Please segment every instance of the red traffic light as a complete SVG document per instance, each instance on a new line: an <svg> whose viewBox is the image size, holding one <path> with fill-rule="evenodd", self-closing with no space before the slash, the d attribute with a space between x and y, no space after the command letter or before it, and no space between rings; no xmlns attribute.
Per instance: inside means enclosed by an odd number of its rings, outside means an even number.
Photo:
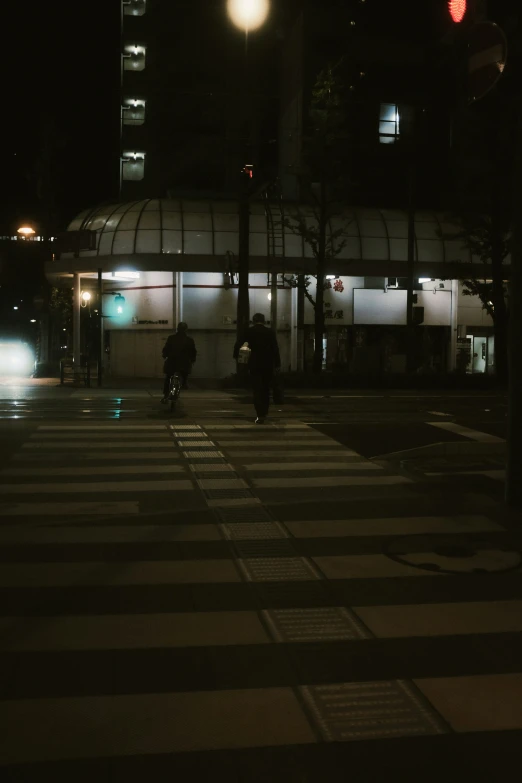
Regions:
<svg viewBox="0 0 522 783"><path fill-rule="evenodd" d="M448 9L453 22L460 23L463 19L466 13L467 7L467 0L448 0Z"/></svg>

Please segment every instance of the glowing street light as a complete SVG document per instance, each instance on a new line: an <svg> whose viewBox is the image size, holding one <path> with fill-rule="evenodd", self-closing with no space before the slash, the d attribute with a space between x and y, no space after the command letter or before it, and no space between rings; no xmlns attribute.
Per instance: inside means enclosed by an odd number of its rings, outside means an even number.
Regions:
<svg viewBox="0 0 522 783"><path fill-rule="evenodd" d="M265 21L269 12L269 0L228 0L227 5L227 10L230 18L233 24L247 32L259 28Z"/></svg>
<svg viewBox="0 0 522 783"><path fill-rule="evenodd" d="M90 301L91 297L91 293L89 291L85 291L81 294L83 302L87 302Z"/></svg>
<svg viewBox="0 0 522 783"><path fill-rule="evenodd" d="M34 229L31 226L27 225L22 225L17 229L17 233L23 237L24 238L35 235L36 233Z"/></svg>

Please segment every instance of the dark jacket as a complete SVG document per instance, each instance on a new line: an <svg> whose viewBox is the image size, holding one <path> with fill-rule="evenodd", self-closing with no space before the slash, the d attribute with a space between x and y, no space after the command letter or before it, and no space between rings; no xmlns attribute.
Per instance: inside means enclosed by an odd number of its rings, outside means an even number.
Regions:
<svg viewBox="0 0 522 783"><path fill-rule="evenodd" d="M162 355L165 360L164 371L170 374L176 371L188 373L196 359L197 353L194 340L185 334L177 333L169 336L162 351Z"/></svg>
<svg viewBox="0 0 522 783"><path fill-rule="evenodd" d="M254 372L258 371L263 372L271 372L275 369L279 369L281 364L279 349L275 333L269 328L262 324L255 324L246 330L242 338L236 342L234 350L234 359L238 358L239 350L245 341L247 342L251 350L249 362L249 370Z"/></svg>

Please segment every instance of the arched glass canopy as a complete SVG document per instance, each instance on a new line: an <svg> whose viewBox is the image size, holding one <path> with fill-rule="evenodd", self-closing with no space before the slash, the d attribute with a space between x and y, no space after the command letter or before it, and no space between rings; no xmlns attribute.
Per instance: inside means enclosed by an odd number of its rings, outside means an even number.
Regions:
<svg viewBox="0 0 522 783"><path fill-rule="evenodd" d="M90 230L97 233L96 250L79 252L80 257L104 257L155 254L224 256L227 252L237 253L239 242L238 202L222 201L197 201L166 199L150 199L121 204L108 204L80 213L68 226L69 231ZM339 260L387 261L407 261L407 213L397 210L347 209L344 214L331 220L330 231L342 228L344 246L337 256ZM415 216L415 260L422 262L440 262L464 263L476 260L461 239L452 239L459 229L434 212L417 212ZM250 230L250 256L269 256L270 228L264 203L252 203L251 207ZM307 243L286 225L284 240L285 258L311 258L313 254ZM295 223L296 209L306 214L311 225L316 221L309 208L287 206L284 217ZM63 253L62 258L73 258L72 254Z"/></svg>

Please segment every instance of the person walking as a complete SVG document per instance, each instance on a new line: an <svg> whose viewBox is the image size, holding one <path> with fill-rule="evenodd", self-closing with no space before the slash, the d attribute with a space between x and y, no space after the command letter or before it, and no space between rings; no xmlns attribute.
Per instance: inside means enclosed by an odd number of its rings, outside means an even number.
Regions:
<svg viewBox="0 0 522 783"><path fill-rule="evenodd" d="M281 365L279 349L275 333L266 326L264 314L256 313L253 317L253 325L246 330L242 338L236 342L234 350L234 359L238 359L241 346L246 342L250 350L250 356L248 366L253 388L254 407L257 415L255 424L264 424L269 409L270 399L270 390L274 374L279 370Z"/></svg>
<svg viewBox="0 0 522 783"><path fill-rule="evenodd" d="M194 340L187 335L188 325L184 322L179 322L177 329L176 334L170 335L167 340L163 349L162 355L165 360L163 369L165 374L162 403L168 403L170 377L176 372L181 376L183 389L187 389L187 378L189 374L193 363L196 361L197 353Z"/></svg>

